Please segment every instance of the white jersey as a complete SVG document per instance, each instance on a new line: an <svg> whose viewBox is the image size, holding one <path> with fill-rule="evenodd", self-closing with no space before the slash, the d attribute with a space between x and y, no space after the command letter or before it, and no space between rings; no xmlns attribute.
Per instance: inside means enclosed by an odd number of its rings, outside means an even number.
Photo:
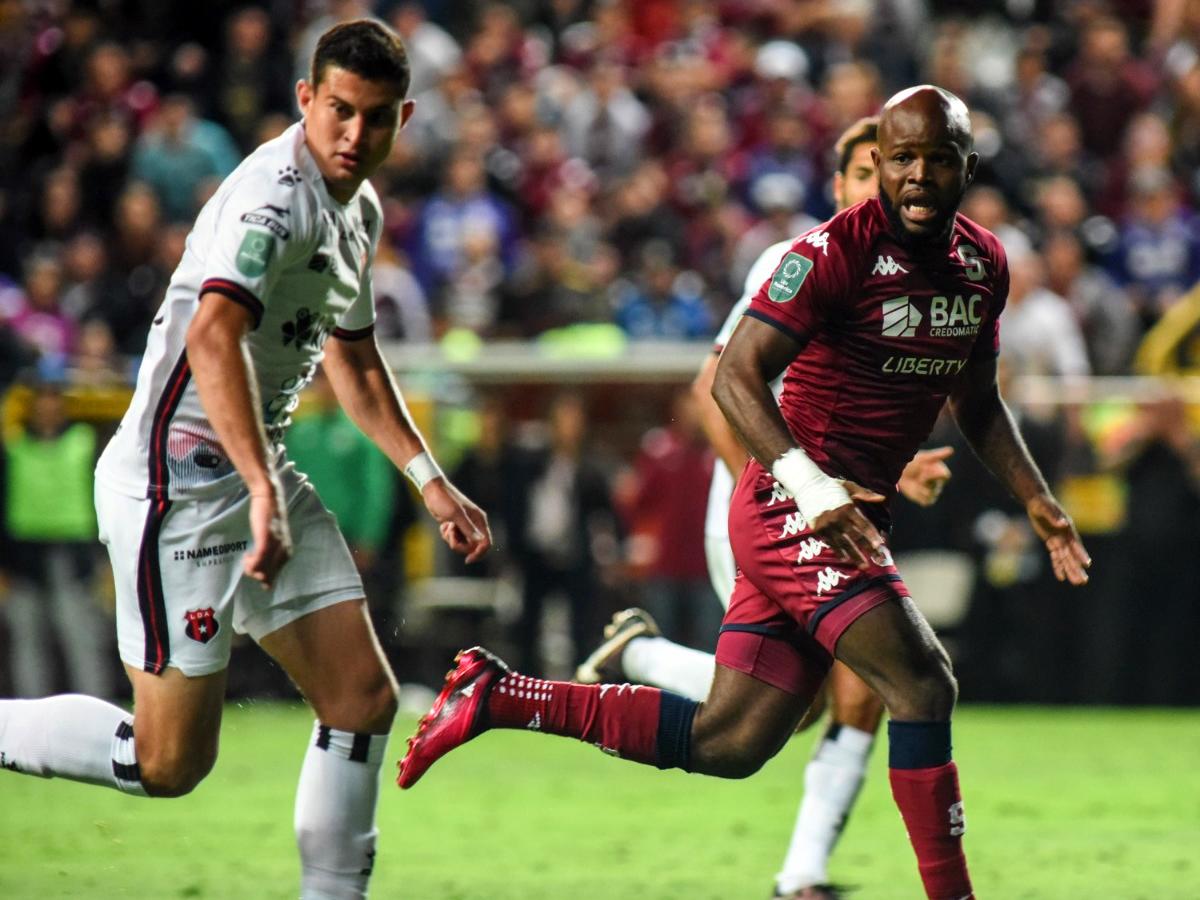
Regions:
<svg viewBox="0 0 1200 900"><path fill-rule="evenodd" d="M790 249L792 243L790 239L772 245L762 252L750 268L744 283L742 296L730 311L714 341L714 352L719 353L731 336L744 312L763 284L771 278L784 254ZM728 512L736 480L719 458L713 468L706 514L705 533L706 539L716 539L720 542L728 542ZM782 390L782 374L771 386L777 400Z"/></svg>
<svg viewBox="0 0 1200 900"><path fill-rule="evenodd" d="M303 123L297 123L277 138L260 146L228 177L200 212L152 327L131 405L97 465L98 481L129 496L177 500L236 490L242 483L201 406L186 355L186 334L203 293L217 293L249 309L256 323L246 340L268 436L278 453L293 410L323 355L323 344L332 335L345 340L371 336L375 319L370 272L383 221L378 195L366 181L346 205L330 196L305 140Z"/></svg>

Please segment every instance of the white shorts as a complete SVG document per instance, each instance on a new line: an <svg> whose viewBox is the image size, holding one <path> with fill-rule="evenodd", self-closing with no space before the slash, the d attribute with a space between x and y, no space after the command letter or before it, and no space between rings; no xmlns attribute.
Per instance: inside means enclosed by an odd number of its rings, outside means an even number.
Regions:
<svg viewBox="0 0 1200 900"><path fill-rule="evenodd" d="M713 589L724 608L728 609L733 589L736 572L736 565L728 536L714 536L705 534L705 552L708 571Z"/></svg>
<svg viewBox="0 0 1200 900"><path fill-rule="evenodd" d="M170 664L193 678L227 668L233 632L248 634L257 641L296 619L327 606L364 596L361 579L337 523L305 476L289 464L280 471L294 547L293 558L281 569L271 589L243 575L243 557L252 542L249 527L249 494L244 490L204 498L161 502L127 496L97 482L95 494L100 537L108 550L114 572L119 653L123 663L158 675Z"/></svg>

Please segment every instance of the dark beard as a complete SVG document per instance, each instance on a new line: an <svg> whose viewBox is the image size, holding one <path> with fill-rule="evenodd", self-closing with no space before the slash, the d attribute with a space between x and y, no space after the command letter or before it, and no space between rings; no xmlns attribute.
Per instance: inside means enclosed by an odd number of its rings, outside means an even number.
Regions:
<svg viewBox="0 0 1200 900"><path fill-rule="evenodd" d="M965 183L953 205L953 212L949 215L940 232L927 237L915 236L906 229L896 207L881 188L879 192L879 199L894 236L901 245L916 254L927 253L932 249L948 245L955 223L958 208L967 189Z"/></svg>

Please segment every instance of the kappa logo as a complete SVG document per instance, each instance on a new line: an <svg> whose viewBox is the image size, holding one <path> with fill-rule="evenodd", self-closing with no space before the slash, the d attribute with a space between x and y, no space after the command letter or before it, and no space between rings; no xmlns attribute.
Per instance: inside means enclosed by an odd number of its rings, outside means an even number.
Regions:
<svg viewBox="0 0 1200 900"><path fill-rule="evenodd" d="M771 495L767 502L767 506L773 506L778 502L782 502L794 499L794 495L784 487L778 480L773 482Z"/></svg>
<svg viewBox="0 0 1200 900"><path fill-rule="evenodd" d="M818 573L817 580L817 594L821 595L836 588L843 581L849 580L854 576L827 566L822 572Z"/></svg>
<svg viewBox="0 0 1200 900"><path fill-rule="evenodd" d="M802 563L811 561L817 557L823 549L829 549L827 544L814 537L810 537L803 541L798 546L798 554L797 563Z"/></svg>
<svg viewBox="0 0 1200 900"><path fill-rule="evenodd" d="M189 638L203 644L208 643L219 631L219 623L216 618L212 607L189 611L185 613L186 624L185 633Z"/></svg>
<svg viewBox="0 0 1200 900"><path fill-rule="evenodd" d="M814 231L801 239L800 242L809 244L821 250L824 255L828 256L828 247L829 237L827 233L823 231Z"/></svg>
<svg viewBox="0 0 1200 900"><path fill-rule="evenodd" d="M882 334L886 336L910 338L916 336L918 326L921 322L923 317L918 309L910 303L910 299L907 295L882 302Z"/></svg>
<svg viewBox="0 0 1200 900"><path fill-rule="evenodd" d="M526 727L529 730L540 730L542 725L542 718L539 712L535 712L534 716L529 722Z"/></svg>
<svg viewBox="0 0 1200 900"><path fill-rule="evenodd" d="M899 263L895 262L892 256L885 256L881 254L877 259L871 275L880 275L891 276L900 273L908 273L908 270L902 267Z"/></svg>
<svg viewBox="0 0 1200 900"><path fill-rule="evenodd" d="M797 535L806 529L807 524L806 521L800 512L789 513L785 521L781 532L777 540L782 540Z"/></svg>
<svg viewBox="0 0 1200 900"><path fill-rule="evenodd" d="M279 170L278 175L277 183L290 187L302 182L302 179L299 170L294 167L289 165Z"/></svg>

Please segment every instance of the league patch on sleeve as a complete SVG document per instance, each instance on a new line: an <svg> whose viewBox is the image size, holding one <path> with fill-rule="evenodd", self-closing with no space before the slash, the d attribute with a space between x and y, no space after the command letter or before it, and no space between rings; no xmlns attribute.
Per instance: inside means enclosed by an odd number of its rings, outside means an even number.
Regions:
<svg viewBox="0 0 1200 900"><path fill-rule="evenodd" d="M265 273L273 255L274 249L274 239L270 234L252 229L247 232L239 247L236 258L236 264L239 271L248 278L259 278Z"/></svg>
<svg viewBox="0 0 1200 900"><path fill-rule="evenodd" d="M795 252L789 252L784 257L772 278L768 290L769 299L777 303L784 303L794 299L807 276L812 269L814 264L810 259Z"/></svg>

